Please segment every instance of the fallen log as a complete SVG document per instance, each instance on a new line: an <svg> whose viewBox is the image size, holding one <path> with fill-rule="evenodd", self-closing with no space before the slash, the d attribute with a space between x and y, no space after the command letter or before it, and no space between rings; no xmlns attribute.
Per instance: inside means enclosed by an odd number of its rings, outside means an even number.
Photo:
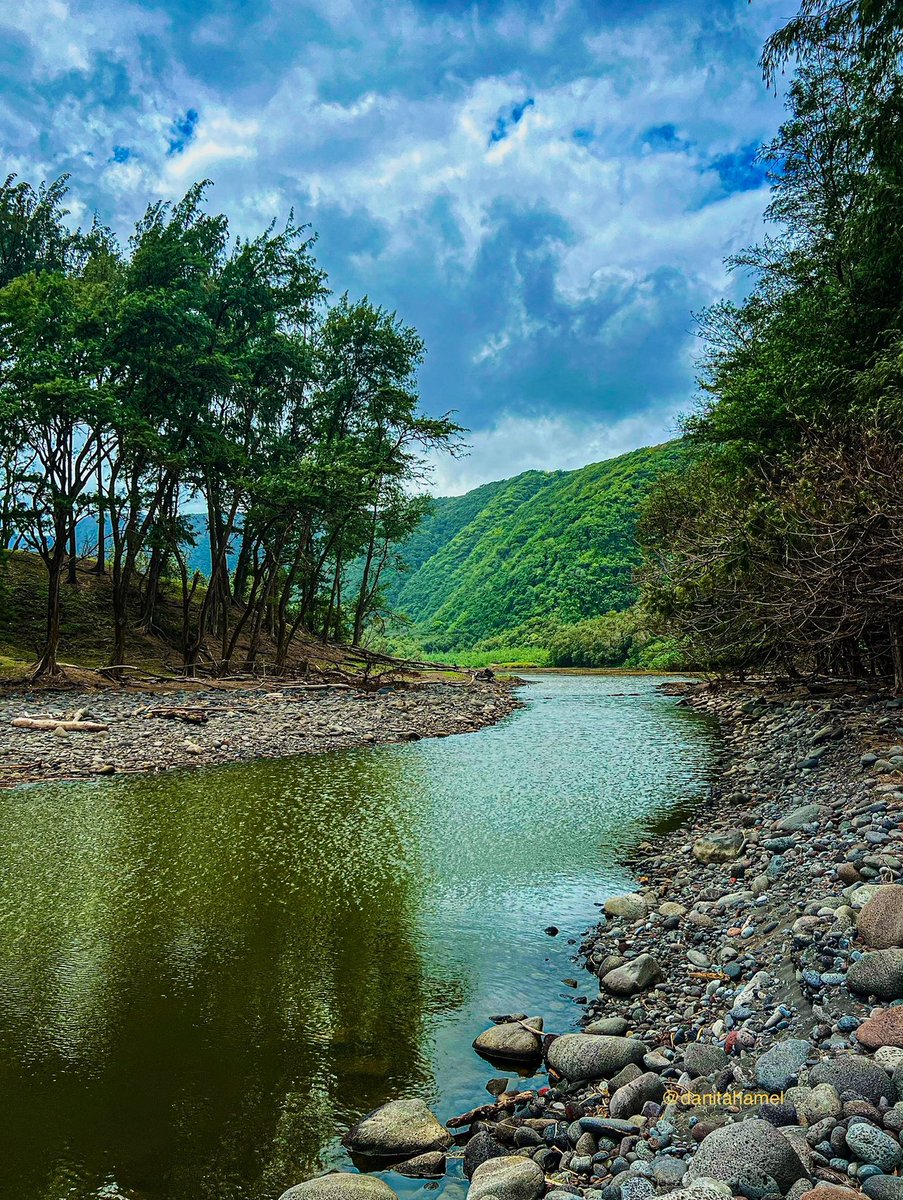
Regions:
<svg viewBox="0 0 903 1200"><path fill-rule="evenodd" d="M453 1129L471 1125L478 1121L487 1120L500 1116L502 1112L528 1103L534 1097L534 1092L528 1090L517 1093L503 1093L496 1103L487 1103L458 1116L450 1119L446 1122L448 1128Z"/></svg>
<svg viewBox="0 0 903 1200"><path fill-rule="evenodd" d="M187 723L196 724L206 724L209 718L207 710L202 708L176 707L156 707L145 711L145 718L155 718L177 720Z"/></svg>
<svg viewBox="0 0 903 1200"><path fill-rule="evenodd" d="M19 717L12 720L12 726L25 729L40 731L52 731L61 728L67 732L82 732L91 733L108 731L109 726L100 722L81 720L60 720L40 718Z"/></svg>

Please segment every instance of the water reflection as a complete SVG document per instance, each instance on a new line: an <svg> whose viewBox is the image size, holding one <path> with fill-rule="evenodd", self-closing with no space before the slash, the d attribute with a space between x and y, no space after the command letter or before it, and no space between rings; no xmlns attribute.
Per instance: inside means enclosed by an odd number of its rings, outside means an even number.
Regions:
<svg viewBox="0 0 903 1200"><path fill-rule="evenodd" d="M619 859L650 819L699 792L710 745L707 727L641 680L626 697L623 678L543 677L529 692L529 707L499 727L466 737L173 776L21 790L0 799L0 1182L18 1200L89 1200L107 1185L165 1200L272 1200L289 1184L342 1157L337 1136L355 1116L398 1094L421 1094L444 1115L479 1102L482 1082L492 1071L467 1048L490 1012L520 1008L545 1013L549 1029L569 1028L578 1014L562 976L573 974L567 935L577 935L604 894L629 883ZM554 943L541 932L551 922L563 930ZM408 1194L421 1186L392 1178L397 1191Z"/></svg>

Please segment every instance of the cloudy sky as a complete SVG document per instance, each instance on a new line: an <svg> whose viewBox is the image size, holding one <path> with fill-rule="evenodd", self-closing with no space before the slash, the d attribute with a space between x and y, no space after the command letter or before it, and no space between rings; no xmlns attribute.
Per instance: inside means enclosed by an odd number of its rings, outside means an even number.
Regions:
<svg viewBox="0 0 903 1200"><path fill-rule="evenodd" d="M0 9L0 141L4 169L35 182L70 172L73 213L87 219L93 210L124 235L150 199L177 196L200 177L214 180L211 205L229 214L236 232L252 233L293 207L319 234L318 254L335 290L368 295L419 329L430 351L420 380L424 404L431 411L454 409L470 431L471 457L436 467L435 490L454 492L531 467L567 469L667 437L693 396L693 311L742 283L726 274L721 260L758 236L767 191L754 149L775 130L782 108L762 83L756 64L763 38L796 7L771 0L411 0L378 4L360 0L86 0L11 0Z"/></svg>

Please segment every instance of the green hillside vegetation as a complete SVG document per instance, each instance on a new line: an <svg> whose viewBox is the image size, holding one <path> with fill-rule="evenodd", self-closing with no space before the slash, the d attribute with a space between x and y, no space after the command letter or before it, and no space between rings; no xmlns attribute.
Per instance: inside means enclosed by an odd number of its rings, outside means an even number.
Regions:
<svg viewBox="0 0 903 1200"><path fill-rule="evenodd" d="M630 608L636 597L634 570L640 564L635 532L638 507L660 474L678 467L683 453L679 442L645 448L571 472L526 472L511 479L487 484L462 496L437 499L429 515L401 550L409 569L384 577L386 606L410 622L409 627L396 626L392 642L396 646L460 658L465 651L475 662L554 661L548 654L553 635L563 628ZM598 660L578 665L622 665L624 638L597 637ZM583 630L583 655L588 656L589 639ZM560 634L555 645L566 645Z"/></svg>

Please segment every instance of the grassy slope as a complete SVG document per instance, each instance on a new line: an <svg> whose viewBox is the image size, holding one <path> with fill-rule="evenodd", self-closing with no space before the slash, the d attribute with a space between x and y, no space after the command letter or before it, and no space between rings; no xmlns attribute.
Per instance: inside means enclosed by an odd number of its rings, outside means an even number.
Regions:
<svg viewBox="0 0 903 1200"><path fill-rule="evenodd" d="M436 651L469 646L540 619L566 624L630 605L635 597L632 575L638 560L635 531L637 505L659 473L677 462L681 451L677 443L643 449L571 472L531 472L481 487L461 497L443 498L404 551L412 570L389 581L390 606L412 618L416 634L427 649Z"/></svg>

